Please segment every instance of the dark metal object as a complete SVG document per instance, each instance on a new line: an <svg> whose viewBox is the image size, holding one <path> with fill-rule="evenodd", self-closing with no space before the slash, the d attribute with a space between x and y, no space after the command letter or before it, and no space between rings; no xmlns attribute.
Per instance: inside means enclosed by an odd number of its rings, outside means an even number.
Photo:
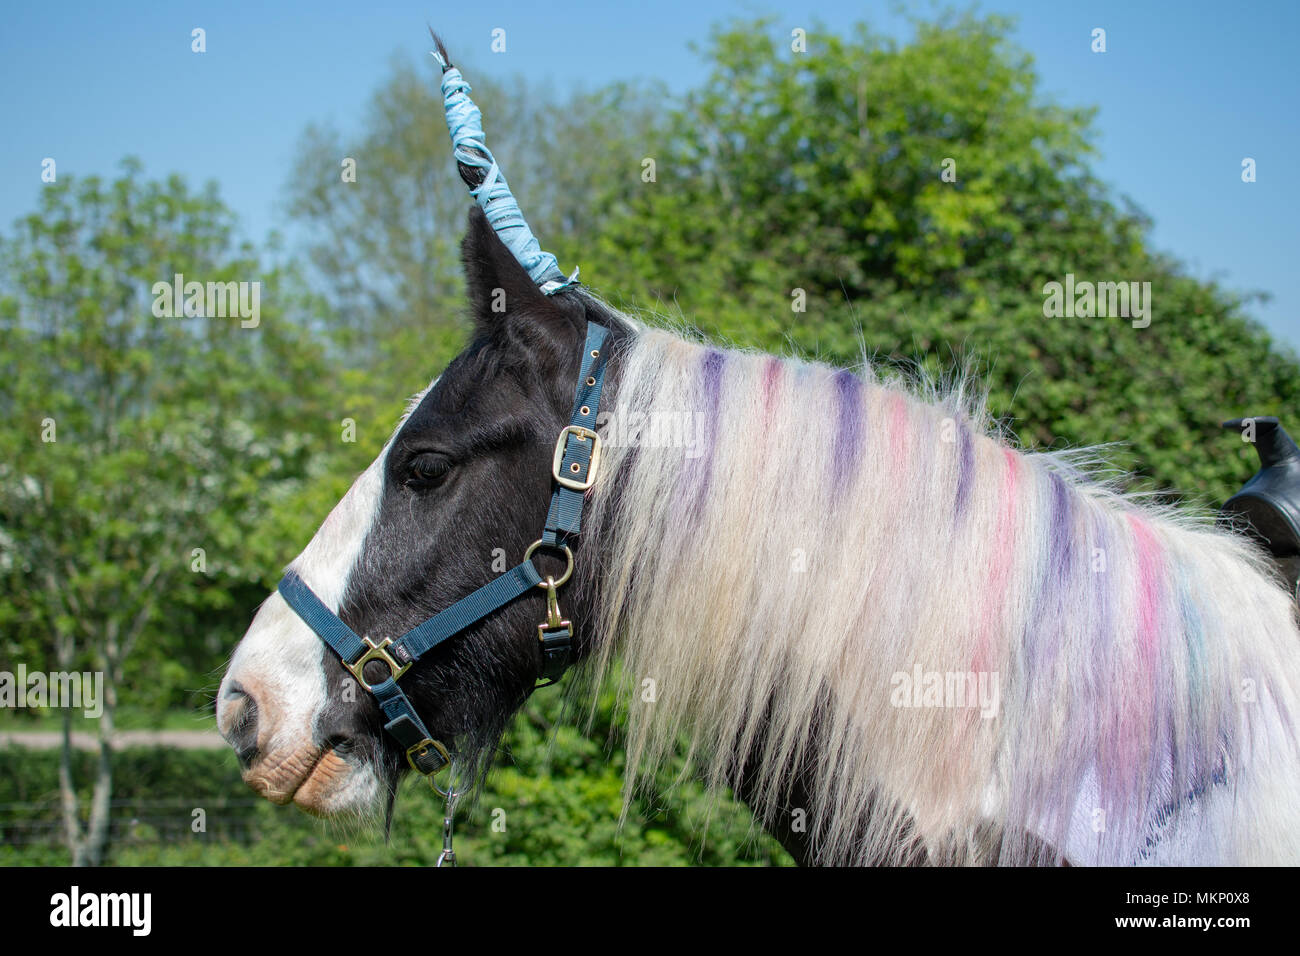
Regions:
<svg viewBox="0 0 1300 956"><path fill-rule="evenodd" d="M1253 428L1253 443L1260 458L1262 468L1221 508L1221 516L1260 542L1272 556L1280 572L1300 601L1300 566L1300 448L1273 415L1224 421L1223 427L1246 435L1248 429Z"/></svg>

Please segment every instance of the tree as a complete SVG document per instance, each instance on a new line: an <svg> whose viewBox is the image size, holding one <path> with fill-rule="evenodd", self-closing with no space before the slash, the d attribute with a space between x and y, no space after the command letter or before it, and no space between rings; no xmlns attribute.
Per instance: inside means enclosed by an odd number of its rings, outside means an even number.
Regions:
<svg viewBox="0 0 1300 956"><path fill-rule="evenodd" d="M1042 99L1030 56L1010 43L1007 19L961 14L916 24L911 42L900 44L859 25L848 37L814 28L805 54L791 51L789 36L766 20L736 22L715 30L706 51L714 70L703 87L688 93L652 150L660 156L658 183L644 185L587 243L585 275L641 304L658 305L724 339L774 350L790 349L849 365L866 353L903 366L916 361L937 374L965 356L987 360L992 408L1018 418L1019 433L1030 446L1127 442L1144 483L1220 503L1257 467L1250 450L1222 435L1217 423L1243 414L1285 413L1300 401L1300 364L1244 313L1251 299L1188 277L1178 262L1149 248L1149 222L1132 204L1115 198L1091 173L1093 110L1065 108ZM1125 318L1046 318L1044 286L1069 274L1088 281L1150 281L1153 306L1150 326L1137 329ZM806 311L792 309L794 290L804 290Z"/></svg>
<svg viewBox="0 0 1300 956"><path fill-rule="evenodd" d="M60 777L65 835L75 864L97 864L105 846L112 789L112 745L117 709L128 686L168 685L191 674L179 661L211 658L211 650L193 647L200 617L226 605L263 571L256 530L287 486L304 473L310 449L297 424L321 413L325 390L320 353L292 319L299 306L289 272L263 266L252 248L232 243L233 220L211 187L196 194L179 178L145 181L139 162L127 161L116 181L66 178L44 190L40 210L20 220L0 247L0 368L7 387L0 397L0 570L9 580L3 607L7 654L65 673L91 666L103 679L102 716L97 720L98 760L88 819L83 826L71 758L72 708L62 710L64 738ZM230 299L200 304L197 315L171 314L176 275L246 293L247 310L237 314Z"/></svg>

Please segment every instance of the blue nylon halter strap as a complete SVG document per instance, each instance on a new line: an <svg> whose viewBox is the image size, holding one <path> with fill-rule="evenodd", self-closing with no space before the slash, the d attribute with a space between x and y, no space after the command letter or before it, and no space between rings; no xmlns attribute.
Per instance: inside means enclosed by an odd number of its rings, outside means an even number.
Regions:
<svg viewBox="0 0 1300 956"><path fill-rule="evenodd" d="M597 442L582 439L595 435L599 400L607 364L600 358L602 346L609 332L604 327L589 323L587 341L582 358L577 389L568 429L561 433L560 441L565 445L559 466L552 468L558 485L552 498L542 539L545 545L551 547L562 546L579 534L585 489L590 488ZM580 439L566 441L570 436Z"/></svg>
<svg viewBox="0 0 1300 956"><path fill-rule="evenodd" d="M409 698L397 684L401 676L432 648L487 617L537 586L548 590L548 620L538 627L541 662L539 673L544 686L557 681L569 664L572 648L571 625L559 617L554 594L572 570L572 550L580 531L585 490L590 488L599 466L599 439L594 430L606 365L603 347L609 333L605 327L589 321L571 421L558 438L552 464L555 485L542 538L529 549L521 563L394 640L386 638L377 644L358 635L325 605L295 571L287 571L277 589L287 603L337 656L363 687L375 696L387 720L385 728L403 747L410 767L430 779L451 761L446 747L433 739ZM537 547L564 551L570 563L561 580L543 579L530 558ZM364 677L364 667L373 660L389 668L389 677L372 685Z"/></svg>

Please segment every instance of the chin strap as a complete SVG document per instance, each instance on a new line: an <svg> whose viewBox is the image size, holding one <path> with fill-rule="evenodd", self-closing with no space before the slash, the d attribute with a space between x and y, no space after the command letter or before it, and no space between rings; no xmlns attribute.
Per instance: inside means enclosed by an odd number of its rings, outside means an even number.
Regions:
<svg viewBox="0 0 1300 956"><path fill-rule="evenodd" d="M409 766L441 792L432 777L450 763L449 750L432 736L398 681L419 659L437 645L487 617L537 586L547 591L547 619L538 626L540 687L558 682L572 659L572 625L560 615L556 591L571 578L574 566L573 550L579 536L585 492L593 486L600 460L600 440L594 428L606 365L604 346L609 333L605 327L589 321L573 410L568 425L560 432L553 452L552 471L555 486L542 536L527 549L520 564L394 640L386 637L377 643L356 633L326 606L293 569L278 584L279 593L304 622L330 647L361 686L375 696L386 718L385 729L403 747ZM544 581L530 558L540 547L566 555L566 569L558 580L549 575ZM364 676L365 667L373 662L389 669L386 678L373 684Z"/></svg>

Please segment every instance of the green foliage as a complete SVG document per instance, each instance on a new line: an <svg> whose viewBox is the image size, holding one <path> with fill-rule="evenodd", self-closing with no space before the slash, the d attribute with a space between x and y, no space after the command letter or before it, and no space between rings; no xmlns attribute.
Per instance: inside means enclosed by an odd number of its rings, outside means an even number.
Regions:
<svg viewBox="0 0 1300 956"><path fill-rule="evenodd" d="M1300 399L1300 365L1243 312L1249 300L1186 276L1178 263L1149 249L1147 220L1113 198L1089 171L1092 112L1043 102L1029 56L1011 45L1003 19L962 15L917 25L915 38L904 46L860 26L850 37L810 30L808 54L793 54L769 21L735 23L714 32L707 54L715 70L703 88L690 92L652 151L660 174L583 245L584 276L642 306L658 307L728 341L775 350L790 349L846 365L870 356L901 365L917 362L934 374L970 358L985 362L994 413L1012 418L1022 439L1033 447L1125 442L1116 464L1132 468L1146 483L1218 504L1257 467L1249 450L1218 431L1219 421L1245 414L1287 413ZM1090 281L1150 281L1154 306L1150 327L1136 330L1125 318L1044 318L1043 285L1071 274ZM807 312L792 311L794 289L807 292ZM956 160L956 183L941 179L945 159Z"/></svg>

